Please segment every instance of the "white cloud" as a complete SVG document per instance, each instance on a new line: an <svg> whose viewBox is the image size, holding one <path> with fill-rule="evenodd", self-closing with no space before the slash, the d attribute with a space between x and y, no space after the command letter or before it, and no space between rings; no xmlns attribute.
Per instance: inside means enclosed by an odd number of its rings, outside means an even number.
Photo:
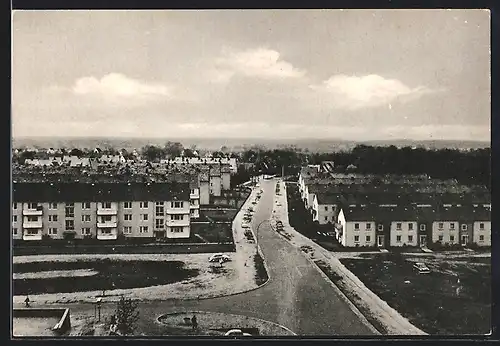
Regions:
<svg viewBox="0 0 500 346"><path fill-rule="evenodd" d="M403 101L417 98L425 94L436 92L438 90L433 90L423 86L412 88L395 79L386 79L377 75L356 76L336 75L325 81L320 85L311 85L310 88L318 92L320 97L324 97L328 100L326 102L335 108L354 110L364 108L384 106L387 107L389 103L393 102L397 100Z"/></svg>
<svg viewBox="0 0 500 346"><path fill-rule="evenodd" d="M164 85L155 83L148 83L138 80L130 78L122 74L116 73L110 73L99 79L92 76L90 77L84 77L77 79L71 90L75 95L93 95L116 98L117 97L134 97L138 98L147 97L167 97L171 96L171 92L170 88Z"/></svg>
<svg viewBox="0 0 500 346"><path fill-rule="evenodd" d="M301 78L307 73L303 70L295 68L291 63L280 59L280 53L274 50L260 48L238 52L224 50L221 57L216 59L216 68L212 73L216 82L228 82L233 75L238 74L249 77L256 77L269 79L274 78Z"/></svg>

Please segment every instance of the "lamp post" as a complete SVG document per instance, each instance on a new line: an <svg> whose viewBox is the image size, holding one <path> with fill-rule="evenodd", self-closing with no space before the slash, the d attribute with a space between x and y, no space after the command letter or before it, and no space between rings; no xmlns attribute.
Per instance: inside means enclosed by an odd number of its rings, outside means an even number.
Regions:
<svg viewBox="0 0 500 346"><path fill-rule="evenodd" d="M98 297L96 301L96 305L98 312L98 322L100 322L101 314L101 307L102 299L100 296L99 299Z"/></svg>

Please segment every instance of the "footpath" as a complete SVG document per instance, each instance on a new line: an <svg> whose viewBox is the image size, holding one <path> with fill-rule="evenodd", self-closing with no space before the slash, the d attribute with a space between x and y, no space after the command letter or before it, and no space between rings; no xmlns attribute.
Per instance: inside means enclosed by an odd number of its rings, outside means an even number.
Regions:
<svg viewBox="0 0 500 346"><path fill-rule="evenodd" d="M281 180L278 182L280 194L275 194L273 205L273 210L272 223L274 228L279 219L283 224L283 230L278 232L283 236L293 245L302 250L305 256L317 265L319 264L335 278L333 285L337 286L340 290L351 303L354 311L360 313L377 329L379 333L387 335L426 335L428 334L416 327L383 300L366 287L363 282L344 266L337 257L310 239L304 236L300 233L290 226L288 217L287 194L285 185ZM317 270L321 270L319 266Z"/></svg>

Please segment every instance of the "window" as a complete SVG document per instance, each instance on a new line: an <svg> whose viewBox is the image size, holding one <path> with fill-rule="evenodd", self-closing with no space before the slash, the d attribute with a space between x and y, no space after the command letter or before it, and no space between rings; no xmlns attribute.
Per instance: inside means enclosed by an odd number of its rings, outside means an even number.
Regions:
<svg viewBox="0 0 500 346"><path fill-rule="evenodd" d="M450 229L453 230L455 229L455 224L454 223L450 223Z"/></svg>
<svg viewBox="0 0 500 346"><path fill-rule="evenodd" d="M32 203L28 203L28 209L37 209L38 205L38 203L36 203L30 202Z"/></svg>
<svg viewBox="0 0 500 346"><path fill-rule="evenodd" d="M100 229L101 234L111 234L111 229L107 228L103 228L105 229Z"/></svg>
<svg viewBox="0 0 500 346"><path fill-rule="evenodd" d="M14 210L16 210L18 207L17 203L13 203L12 205Z"/></svg>
<svg viewBox="0 0 500 346"><path fill-rule="evenodd" d="M195 189L191 189L190 192L190 194L195 194Z"/></svg>
<svg viewBox="0 0 500 346"><path fill-rule="evenodd" d="M381 224L378 225L378 230L381 231L383 230L383 225Z"/></svg>
<svg viewBox="0 0 500 346"><path fill-rule="evenodd" d="M50 221L54 222L57 222L58 220L58 215L49 215L49 223Z"/></svg>
<svg viewBox="0 0 500 346"><path fill-rule="evenodd" d="M443 241L443 235L439 235L438 239L439 241Z"/></svg>
<svg viewBox="0 0 500 346"><path fill-rule="evenodd" d="M197 205L196 201L198 200L194 199L191 199L190 201L190 205L194 206Z"/></svg>
<svg viewBox="0 0 500 346"><path fill-rule="evenodd" d="M104 215L102 216L101 217L101 222L111 222L112 220L112 216L110 215Z"/></svg>
<svg viewBox="0 0 500 346"><path fill-rule="evenodd" d="M39 233L37 229L27 229L26 231L26 235L38 235Z"/></svg>
<svg viewBox="0 0 500 346"><path fill-rule="evenodd" d="M183 231L183 227L172 227L171 230L172 233L182 233Z"/></svg>
<svg viewBox="0 0 500 346"><path fill-rule="evenodd" d="M420 230L423 231L427 230L426 229L426 225L425 224L421 224L420 226Z"/></svg>
<svg viewBox="0 0 500 346"><path fill-rule="evenodd" d="M102 202L101 205L102 208L105 209L111 209L111 202Z"/></svg>
<svg viewBox="0 0 500 346"><path fill-rule="evenodd" d="M480 235L479 237L479 241L482 242L484 241L484 235Z"/></svg>
<svg viewBox="0 0 500 346"><path fill-rule="evenodd" d="M357 230L359 230L359 223L355 223L354 225L354 229Z"/></svg>
<svg viewBox="0 0 500 346"><path fill-rule="evenodd" d="M82 222L90 222L91 220L91 215L82 215Z"/></svg>
<svg viewBox="0 0 500 346"><path fill-rule="evenodd" d="M183 202L181 201L172 201L171 203L171 207L174 208L183 208Z"/></svg>
<svg viewBox="0 0 500 346"><path fill-rule="evenodd" d="M452 235L450 235L450 242L454 242L454 236Z"/></svg>
<svg viewBox="0 0 500 346"><path fill-rule="evenodd" d="M370 242L371 240L371 236L366 236L366 242Z"/></svg>
<svg viewBox="0 0 500 346"><path fill-rule="evenodd" d="M413 223L408 223L408 229L409 231L413 230L413 225L414 227Z"/></svg>
<svg viewBox="0 0 500 346"><path fill-rule="evenodd" d="M126 234L131 234L132 232L132 227L130 226L124 226L123 229L123 233Z"/></svg>
<svg viewBox="0 0 500 346"><path fill-rule="evenodd" d="M147 233L148 231L148 226L140 226L139 232L142 233Z"/></svg>
<svg viewBox="0 0 500 346"><path fill-rule="evenodd" d="M50 235L57 235L58 231L58 229L56 228L49 228L48 233Z"/></svg>
<svg viewBox="0 0 500 346"><path fill-rule="evenodd" d="M171 216L171 220L183 220L183 216L185 215L179 214L171 214L173 215L169 215Z"/></svg>
<svg viewBox="0 0 500 346"><path fill-rule="evenodd" d="M480 223L479 228L481 229L479 230L484 230L484 223Z"/></svg>
<svg viewBox="0 0 500 346"><path fill-rule="evenodd" d="M132 219L132 214L124 214L124 220L127 221L131 221Z"/></svg>
<svg viewBox="0 0 500 346"><path fill-rule="evenodd" d="M402 223L396 223L396 230L401 230L402 228Z"/></svg>
<svg viewBox="0 0 500 346"><path fill-rule="evenodd" d="M74 217L74 204L70 203L72 204L66 204L65 209L65 216L68 217Z"/></svg>
<svg viewBox="0 0 500 346"><path fill-rule="evenodd" d="M13 222L17 222L17 215L13 215L12 218Z"/></svg>
<svg viewBox="0 0 500 346"><path fill-rule="evenodd" d="M140 202L140 208L143 209L147 209L148 207L148 203L147 201L145 202Z"/></svg>
<svg viewBox="0 0 500 346"><path fill-rule="evenodd" d="M461 229L464 231L468 230L467 229L467 224L462 224Z"/></svg>
<svg viewBox="0 0 500 346"><path fill-rule="evenodd" d="M17 235L18 231L18 229L14 227L13 226L12 231L13 235Z"/></svg>
<svg viewBox="0 0 500 346"><path fill-rule="evenodd" d="M54 210L58 209L57 208L57 203L49 203L49 209Z"/></svg>
<svg viewBox="0 0 500 346"><path fill-rule="evenodd" d="M84 235L90 235L91 233L91 229L89 228L82 228L81 232L83 236Z"/></svg>
<svg viewBox="0 0 500 346"><path fill-rule="evenodd" d="M325 216L324 219L326 221L328 221L328 216Z"/></svg>
<svg viewBox="0 0 500 346"><path fill-rule="evenodd" d="M91 209L91 203L89 202L82 202L82 208L83 210L87 210Z"/></svg>
<svg viewBox="0 0 500 346"><path fill-rule="evenodd" d="M158 201L160 202L156 202L155 205L158 206L163 206L164 204L164 202L162 201Z"/></svg>
<svg viewBox="0 0 500 346"><path fill-rule="evenodd" d="M148 219L148 214L143 214L142 213L141 218L143 221L147 221Z"/></svg>
<svg viewBox="0 0 500 346"><path fill-rule="evenodd" d="M328 206L323 207L325 208L325 211L328 211Z"/></svg>
<svg viewBox="0 0 500 346"><path fill-rule="evenodd" d="M164 216L164 206L162 205L156 205L155 210L155 214L157 217Z"/></svg>
<svg viewBox="0 0 500 346"><path fill-rule="evenodd" d="M30 222L35 222L39 221L38 218L38 216L27 216L27 221Z"/></svg>
<svg viewBox="0 0 500 346"><path fill-rule="evenodd" d="M397 235L396 237L396 241L397 243L401 243L401 239L402 239L401 235Z"/></svg>
<svg viewBox="0 0 500 346"><path fill-rule="evenodd" d="M444 223L440 222L439 224L438 222L438 227L439 229L443 229L444 225Z"/></svg>
<svg viewBox="0 0 500 346"><path fill-rule="evenodd" d="M164 228L164 219L157 219L156 218L155 223L156 228Z"/></svg>
<svg viewBox="0 0 500 346"><path fill-rule="evenodd" d="M359 242L359 236L355 235L357 236L354 236L354 240L355 242Z"/></svg>
<svg viewBox="0 0 500 346"><path fill-rule="evenodd" d="M124 209L131 209L132 207L132 202L124 202L123 205L124 205Z"/></svg>
<svg viewBox="0 0 500 346"><path fill-rule="evenodd" d="M366 223L366 229L369 230L371 229L371 223Z"/></svg>
<svg viewBox="0 0 500 346"><path fill-rule="evenodd" d="M413 243L413 235L409 235L408 237L408 241L409 243Z"/></svg>
<svg viewBox="0 0 500 346"><path fill-rule="evenodd" d="M66 230L74 230L74 220L66 220L65 222L65 226Z"/></svg>

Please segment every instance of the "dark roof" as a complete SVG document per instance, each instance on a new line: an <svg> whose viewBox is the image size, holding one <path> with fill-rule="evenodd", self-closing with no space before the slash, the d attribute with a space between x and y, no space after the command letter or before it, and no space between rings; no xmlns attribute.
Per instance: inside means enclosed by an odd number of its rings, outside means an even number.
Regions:
<svg viewBox="0 0 500 346"><path fill-rule="evenodd" d="M425 208L418 208L418 219L422 221L457 221L465 223L469 222L478 221L491 221L491 212L487 209L483 207L461 206L463 207L437 208L433 208L429 207Z"/></svg>
<svg viewBox="0 0 500 346"><path fill-rule="evenodd" d="M316 196L319 205L328 205L339 204L342 202L343 198L341 194L333 194L321 193L317 193Z"/></svg>
<svg viewBox="0 0 500 346"><path fill-rule="evenodd" d="M368 221L383 222L402 221L406 221L417 220L417 216L415 208L410 207L353 207L351 208L347 207L342 209L345 215L346 221Z"/></svg>
<svg viewBox="0 0 500 346"><path fill-rule="evenodd" d="M13 201L20 202L68 202L91 201L105 202L108 201L166 201L175 199L184 200L189 200L189 183L183 183L173 182L171 183L98 183L93 184L83 183L13 183Z"/></svg>

